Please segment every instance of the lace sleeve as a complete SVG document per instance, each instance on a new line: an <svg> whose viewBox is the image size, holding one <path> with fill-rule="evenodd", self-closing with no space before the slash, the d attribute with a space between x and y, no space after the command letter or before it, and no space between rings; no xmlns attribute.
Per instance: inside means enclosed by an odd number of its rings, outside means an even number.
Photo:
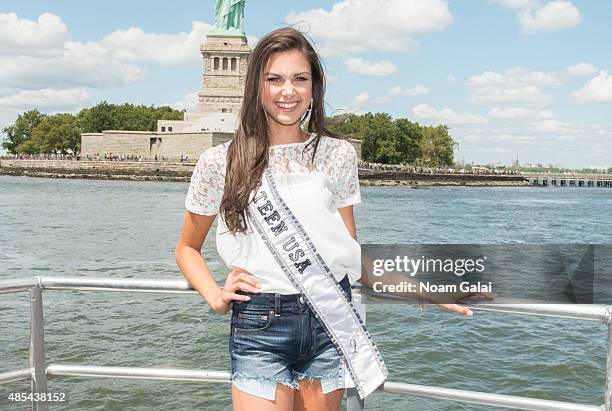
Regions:
<svg viewBox="0 0 612 411"><path fill-rule="evenodd" d="M338 153L339 157L332 159L340 165L337 169L336 184L334 195L334 206L338 208L356 204L361 202L359 181L358 177L357 160L357 156L354 146L349 142L344 140L339 148Z"/></svg>
<svg viewBox="0 0 612 411"><path fill-rule="evenodd" d="M187 210L193 213L201 215L217 215L223 194L224 178L224 158L220 156L219 150L214 147L204 151L200 156L192 174L187 196L185 202L185 206Z"/></svg>

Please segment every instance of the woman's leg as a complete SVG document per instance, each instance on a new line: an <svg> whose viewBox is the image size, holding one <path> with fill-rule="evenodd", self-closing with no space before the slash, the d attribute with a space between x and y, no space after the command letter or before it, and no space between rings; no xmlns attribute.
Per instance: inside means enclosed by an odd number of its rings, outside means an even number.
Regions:
<svg viewBox="0 0 612 411"><path fill-rule="evenodd" d="M272 411L290 411L293 409L294 401L294 389L283 384L276 384L276 400L269 400L248 394L240 390L232 384L232 402L234 411L249 411L253 410Z"/></svg>
<svg viewBox="0 0 612 411"><path fill-rule="evenodd" d="M299 382L299 390L295 392L293 411L339 411L344 394L344 389L337 389L326 394L323 394L319 378L312 380L302 379Z"/></svg>

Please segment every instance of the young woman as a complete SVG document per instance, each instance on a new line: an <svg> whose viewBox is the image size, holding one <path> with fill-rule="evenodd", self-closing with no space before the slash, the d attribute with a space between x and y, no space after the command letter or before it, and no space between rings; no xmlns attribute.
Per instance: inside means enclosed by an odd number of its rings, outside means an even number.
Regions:
<svg viewBox="0 0 612 411"><path fill-rule="evenodd" d="M361 274L361 253L357 241L352 206L360 201L356 151L348 141L334 137L324 126L324 102L325 78L319 58L309 41L295 29L284 28L273 31L259 40L250 57L239 127L232 141L208 149L201 154L193 173L185 204L187 209L181 234L176 249L177 263L190 284L201 294L215 312L226 313L232 308L231 329L229 345L232 365L232 397L234 410L339 410L345 388L355 386L345 372L349 367L337 347L339 336L324 309L335 301L312 302L327 291L337 289L337 297L345 303L339 307L351 307L350 280L359 281ZM270 201L258 201L267 194L258 191L265 180L281 199L293 221L299 222L309 246L321 260L299 254L303 249L287 254L293 263L285 265L271 242L287 228ZM218 287L200 253L202 245L217 214L220 214L216 236L217 249L225 264L232 268L222 289ZM299 274L317 267L327 267L333 286L300 283ZM368 348L381 366L374 371L387 372L373 344L359 345L359 339L351 335L354 352ZM293 235L279 250L291 251ZM466 309L453 305L447 305L451 309L466 314ZM307 119L309 133L302 132L302 126ZM273 230L267 239L262 227ZM263 225L258 225L254 215L258 213Z"/></svg>

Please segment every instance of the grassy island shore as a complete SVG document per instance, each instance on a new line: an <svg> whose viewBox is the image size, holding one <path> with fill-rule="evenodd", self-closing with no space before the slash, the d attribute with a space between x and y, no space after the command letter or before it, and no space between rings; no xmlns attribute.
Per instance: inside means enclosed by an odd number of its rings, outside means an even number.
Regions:
<svg viewBox="0 0 612 411"><path fill-rule="evenodd" d="M0 159L0 175L27 176L32 177L119 180L189 182L195 163L177 162L97 161ZM462 174L438 174L385 171L378 172L359 169L361 186L404 186L413 188L443 186L528 186L523 176Z"/></svg>

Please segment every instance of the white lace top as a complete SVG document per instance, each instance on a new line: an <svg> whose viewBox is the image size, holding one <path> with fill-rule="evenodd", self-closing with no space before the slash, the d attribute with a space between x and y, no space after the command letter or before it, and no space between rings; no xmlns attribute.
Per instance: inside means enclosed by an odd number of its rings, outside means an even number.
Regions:
<svg viewBox="0 0 612 411"><path fill-rule="evenodd" d="M310 163L314 144L303 148L316 137L312 133L305 142L270 146L268 168L271 170L280 194L300 221L322 257L339 281L348 273L351 280L358 280L361 274L361 261L360 246L350 235L337 209L361 202L357 169L357 156L354 148L349 141L321 136L314 163ZM249 225L245 233L230 234L223 220L219 217L216 238L217 249L228 268L240 267L252 273L262 287L261 292L270 293L292 294L299 293L277 264L258 234L252 231ZM186 210L199 215L218 215L223 192L226 167L226 158L229 142L205 150L201 155L193 172L185 203Z"/></svg>

